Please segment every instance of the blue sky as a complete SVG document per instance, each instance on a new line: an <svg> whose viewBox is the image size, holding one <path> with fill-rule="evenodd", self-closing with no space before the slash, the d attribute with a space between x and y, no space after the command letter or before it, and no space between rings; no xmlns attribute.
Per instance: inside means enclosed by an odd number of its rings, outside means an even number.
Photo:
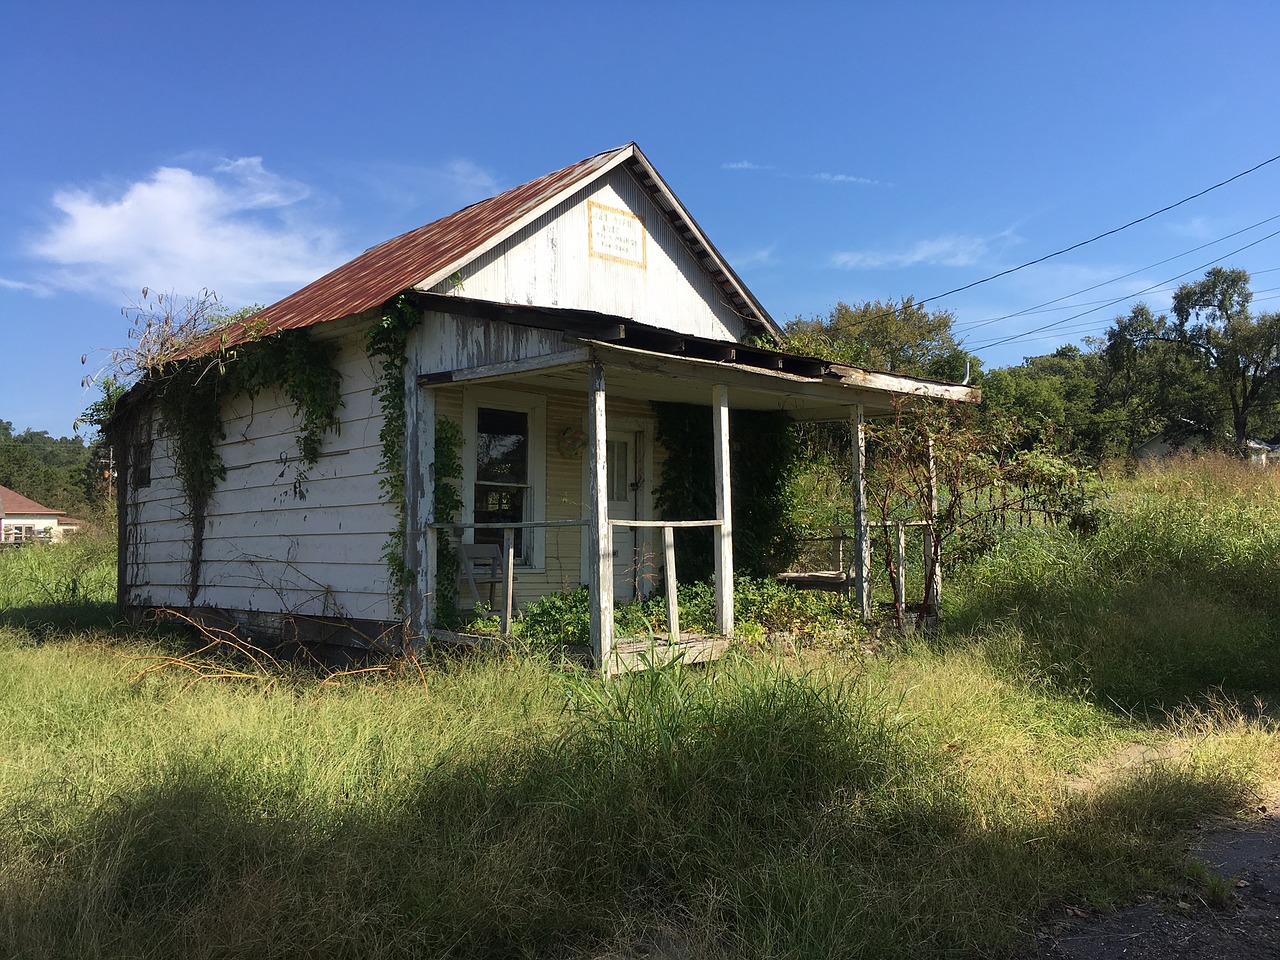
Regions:
<svg viewBox="0 0 1280 960"><path fill-rule="evenodd" d="M139 300L142 287L188 295L209 287L230 307L274 301L370 246L513 185L635 139L776 320L827 313L838 301L935 296L1137 219L1280 154L1280 6L1273 2L1203 3L583 3L237 2L204 3L0 1L0 419L63 436L87 400L79 381L128 337L121 308ZM1008 365L1103 329L1138 298L1166 310L1171 287L1219 262L1251 271L1258 310L1280 310L1280 236L1280 178L1280 160L1165 214L1069 254L938 300L988 367Z"/></svg>

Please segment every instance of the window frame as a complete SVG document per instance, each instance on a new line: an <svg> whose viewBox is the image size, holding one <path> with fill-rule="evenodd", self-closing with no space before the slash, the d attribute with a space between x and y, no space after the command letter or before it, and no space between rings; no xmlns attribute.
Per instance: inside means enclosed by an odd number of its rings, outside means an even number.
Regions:
<svg viewBox="0 0 1280 960"><path fill-rule="evenodd" d="M477 410L483 408L522 413L528 417L528 508L525 522L542 522L546 516L546 473L547 465L546 418L547 398L541 395L490 387L464 388L463 397L463 443L462 510L463 522L474 523L478 443ZM531 571L546 570L546 539L544 530L534 528L523 531L523 551L516 556L515 565ZM474 542L474 529L465 529L462 540L468 543Z"/></svg>

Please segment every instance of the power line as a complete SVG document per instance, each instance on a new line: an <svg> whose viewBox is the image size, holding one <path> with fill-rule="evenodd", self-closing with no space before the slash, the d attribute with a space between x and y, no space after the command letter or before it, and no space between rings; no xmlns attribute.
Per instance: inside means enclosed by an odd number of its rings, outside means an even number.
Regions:
<svg viewBox="0 0 1280 960"><path fill-rule="evenodd" d="M969 349L974 352L1025 338L1032 334L1055 328L1078 318L1108 307L1113 306L1157 290L1164 285L1211 266L1227 258L1274 237L1280 235L1280 231L1276 231L1261 238L1198 266L1132 294L1116 299L1073 315L1027 331L985 343Z"/></svg>
<svg viewBox="0 0 1280 960"><path fill-rule="evenodd" d="M1251 230L1280 218L1279 213L1249 226L1168 258L1127 273L1037 305L1003 316L972 323L956 325L956 329L966 329L971 331L983 326L1031 313L1040 309L1083 294L1133 276L1146 270L1153 269Z"/></svg>
<svg viewBox="0 0 1280 960"><path fill-rule="evenodd" d="M1031 308L999 319L1007 319L1014 316L1024 316L1057 312L1089 306L1105 306L1115 301L1109 300L1094 300L1041 309ZM1257 295L1280 290L1280 286L1252 291L1251 303L1257 303L1277 299L1277 297L1263 297ZM1173 293L1177 287L1161 287L1149 289L1144 293ZM1084 329L1096 325L1097 321L1093 321L1088 324L1079 325L1078 327L1065 329Z"/></svg>
<svg viewBox="0 0 1280 960"><path fill-rule="evenodd" d="M1120 232L1169 211L1258 170L1280 159L1280 155L1276 155L1250 168L1167 206L1115 228L1051 253L984 278L925 299L916 302L918 306L931 302L1011 274L1077 249Z"/></svg>

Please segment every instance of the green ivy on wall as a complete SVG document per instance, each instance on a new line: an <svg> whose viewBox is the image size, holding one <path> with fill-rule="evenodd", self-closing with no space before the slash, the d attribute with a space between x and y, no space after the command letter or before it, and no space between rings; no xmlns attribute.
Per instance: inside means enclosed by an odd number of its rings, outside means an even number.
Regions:
<svg viewBox="0 0 1280 960"><path fill-rule="evenodd" d="M164 425L173 438L176 472L189 508L192 531L192 547L188 577L188 603L193 602L200 584L205 522L209 498L227 472L217 448L225 438L222 417L222 402L241 395L255 396L264 389L279 388L294 405L294 414L301 417L302 427L296 439L301 460L307 464L317 463L325 433L338 431L341 401L341 376L334 364L334 347L312 341L306 330L288 330L219 351L216 355L171 362L153 373L151 381L154 399Z"/></svg>
<svg viewBox="0 0 1280 960"><path fill-rule="evenodd" d="M380 433L381 453L379 468L382 497L396 511L396 526L384 546L383 554L398 614L403 614L405 587L415 573L405 564L406 514L406 471L405 446L408 431L405 382L409 336L422 320L421 310L413 307L408 290L385 302L380 319L366 332L366 351L379 369L373 395L378 399L383 417ZM437 418L434 451L433 515L437 524L454 521L463 503L456 482L462 478L462 433L460 425L444 418ZM447 536L437 537L437 608L439 621L447 625L457 621L456 585L459 568L458 555Z"/></svg>
<svg viewBox="0 0 1280 960"><path fill-rule="evenodd" d="M793 421L780 411L730 410L730 470L736 573L765 578L785 570L797 555L799 543L786 494L787 483L799 460ZM654 501L666 519L707 519L715 516L714 449L711 413L707 406L655 402L656 440L667 451ZM682 581L708 579L714 567L711 531L705 529L681 531L677 538L677 566Z"/></svg>
<svg viewBox="0 0 1280 960"><path fill-rule="evenodd" d="M406 519L405 515L406 483L405 449L407 433L406 393L404 379L409 334L421 322L421 312L412 306L406 291L385 302L380 318L366 333L366 352L378 369L373 393L381 408L379 480L383 501L391 505L396 514L396 526L383 547L383 557L389 571L389 585L397 614L403 614L405 585L413 576L405 561Z"/></svg>
<svg viewBox="0 0 1280 960"><path fill-rule="evenodd" d="M433 505L436 522L446 524L455 521L463 505L459 483L462 478L463 431L460 425L451 420L441 417L436 419ZM457 625L462 618L457 602L457 586L460 564L458 552L446 535L437 537L437 579L436 590L438 617L441 624L450 627Z"/></svg>

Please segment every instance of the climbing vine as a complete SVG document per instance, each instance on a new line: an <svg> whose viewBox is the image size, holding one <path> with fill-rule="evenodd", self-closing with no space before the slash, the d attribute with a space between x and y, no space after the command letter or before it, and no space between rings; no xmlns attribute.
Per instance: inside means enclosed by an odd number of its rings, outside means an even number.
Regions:
<svg viewBox="0 0 1280 960"><path fill-rule="evenodd" d="M786 415L775 411L732 410L730 414L730 461L736 572L757 577L769 577L786 568L798 551L798 536L787 503L787 479L796 468L798 451L791 421ZM668 519L705 519L715 515L714 449L710 411L704 406L654 401L657 440L667 452L654 501ZM676 539L677 569L694 581L709 578L713 569L713 547L709 530L691 530Z"/></svg>
<svg viewBox="0 0 1280 960"><path fill-rule="evenodd" d="M155 350L150 331L136 336L141 345L131 351L116 351L113 356L114 372L102 376L105 400L94 404L83 418L119 439L125 426L116 419L116 408L123 398L122 375L142 373L142 382L173 441L174 468L191 516L191 555L187 579L187 603L194 603L200 584L200 567L204 560L205 522L211 495L228 473L217 448L225 438L221 408L225 399L241 396L255 397L266 388L279 388L293 404L293 413L303 421L297 435L298 457L309 466L319 460L325 433L338 433L338 411L342 404L342 376L334 365L334 348L313 341L305 330L287 330L264 337L250 329L256 337L231 348L221 344L213 351L195 357L179 355L195 338L210 335L207 326L182 331L180 339L169 315L154 325L166 340L165 356L176 357L144 366Z"/></svg>
<svg viewBox="0 0 1280 960"><path fill-rule="evenodd" d="M434 457L435 461L433 500L434 514L437 523L450 523L455 520L463 504L459 487L456 482L462 479L462 461L463 433L461 427L454 421L441 417L436 420ZM437 538L437 584L436 589L439 617L442 624L453 625L461 619L457 603L457 584L460 567L460 557L447 536Z"/></svg>
<svg viewBox="0 0 1280 960"><path fill-rule="evenodd" d="M407 293L401 293L384 304L381 318L366 332L366 351L379 369L373 393L379 402L383 417L380 432L381 453L379 468L382 497L396 512L396 525L384 546L383 553L398 614L403 614L404 586L414 573L405 564L406 515L406 441L408 424L404 381L409 334L421 321L421 312L413 306ZM436 418L434 453L433 514L436 523L448 523L455 519L463 503L456 481L461 481L463 436L459 425L445 418ZM437 539L437 607L440 620L448 625L457 621L456 585L459 568L458 554L446 535Z"/></svg>
<svg viewBox="0 0 1280 960"><path fill-rule="evenodd" d="M381 318L366 332L366 353L378 368L373 394L381 406L382 420L379 436L381 451L379 470L383 501L391 505L396 514L396 524L383 549L383 557L389 571L389 584L397 613L403 613L404 586L411 575L405 561L406 520L405 515L406 485L405 450L407 431L406 395L404 381L409 333L420 323L421 313L413 308L406 293L401 293L384 303Z"/></svg>
<svg viewBox="0 0 1280 960"><path fill-rule="evenodd" d="M171 361L154 370L150 377L155 403L166 429L172 435L175 469L189 507L192 526L192 546L188 582L188 602L194 602L200 579L206 514L209 498L227 472L217 448L225 436L221 414L222 401L241 395L255 396L266 388L279 388L294 405L294 414L302 419L297 441L300 458L305 465L317 463L325 433L338 431L341 401L341 376L334 364L334 349L328 345L314 342L304 330L287 330L231 348L221 347L214 355Z"/></svg>

